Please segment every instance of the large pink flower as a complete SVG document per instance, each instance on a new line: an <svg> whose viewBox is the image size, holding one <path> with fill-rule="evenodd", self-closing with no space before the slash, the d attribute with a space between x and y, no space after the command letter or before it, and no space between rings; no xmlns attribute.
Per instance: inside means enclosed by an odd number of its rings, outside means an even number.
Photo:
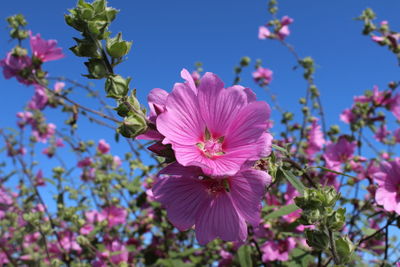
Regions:
<svg viewBox="0 0 400 267"><path fill-rule="evenodd" d="M56 47L57 45L57 41L55 40L45 40L41 38L40 33L35 36L30 33L30 43L33 55L38 58L43 62L45 62L59 59L64 57L64 53L63 55L62 50L60 47Z"/></svg>
<svg viewBox="0 0 400 267"><path fill-rule="evenodd" d="M260 223L260 203L264 194L265 188L271 181L271 177L265 172L247 168L241 170L233 176L226 177L223 179L214 179L203 174L200 168L196 167L183 167L177 163L173 163L161 171L160 175L165 177L158 180L152 189L155 199L165 205L167 210L169 219L175 227L182 231L190 229L195 224L196 237L200 244L205 244L218 237L226 241L244 241L247 237L247 230L246 221L255 226Z"/></svg>
<svg viewBox="0 0 400 267"><path fill-rule="evenodd" d="M201 78L199 88L195 86L193 79L187 71L183 70L182 75L188 82L175 84L172 92L168 95L165 105L165 111L158 115L156 122L158 130L164 137L163 144L171 144L177 161L184 166L189 166L193 165L201 167L205 174L215 176L232 175L239 171L241 167L246 161L253 160L269 155L271 147L272 136L266 132L270 114L270 108L267 103L260 101L255 101L255 95L250 89L239 86L225 88L223 83L214 73L207 73Z"/></svg>
<svg viewBox="0 0 400 267"><path fill-rule="evenodd" d="M382 162L380 168L379 172L374 173L373 178L378 184L378 188L375 195L376 202L384 207L385 210L390 211L394 211L400 215L400 158L396 158L394 161L388 162Z"/></svg>

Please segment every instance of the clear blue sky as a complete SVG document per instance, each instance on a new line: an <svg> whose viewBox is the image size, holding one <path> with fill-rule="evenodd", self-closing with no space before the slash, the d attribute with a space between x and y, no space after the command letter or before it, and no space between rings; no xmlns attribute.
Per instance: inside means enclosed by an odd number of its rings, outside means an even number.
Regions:
<svg viewBox="0 0 400 267"><path fill-rule="evenodd" d="M242 56L249 56L253 59L261 58L267 67L274 71L274 79L271 85L272 90L278 94L281 105L291 110L298 109L298 98L304 95L305 85L299 71L293 71L294 60L278 42L268 40L262 41L257 39L258 26L266 22L269 17L266 11L266 1L247 1L243 0L219 1L210 0L198 1L179 0L161 1L132 1L110 0L110 4L121 11L111 29L115 33L122 30L124 38L134 42L127 61L117 68L117 72L133 77L132 85L137 88L140 99L144 100L149 91L156 86L169 90L175 82L180 81L179 72L183 67L191 69L195 61L203 61L205 71L214 72L221 76L226 83L230 84L233 78L233 67ZM320 88L329 123L338 123L338 113L352 104L352 96L360 93L376 84L383 88L389 80L398 78L399 72L396 60L386 49L380 48L360 33L363 23L353 20L366 7L372 7L377 13L379 19L387 19L394 28L400 29L400 2L395 0L377 1L356 0L322 1L317 0L295 1L280 1L280 15L289 15L296 20L291 27L292 34L287 40L294 45L301 56L313 56L319 67L316 73L316 83ZM45 66L52 76L63 75L86 82L79 74L86 72L82 59L74 56L68 49L74 44L71 36L77 36L76 32L65 24L63 17L67 9L74 6L75 1L31 0L15 0L3 5L0 12L1 19L16 13L23 13L27 18L31 30L35 33L40 32L44 38L58 40L67 57L60 61L47 63ZM1 127L14 125L14 115L31 96L34 90L18 84L13 80L0 79L1 92L0 107L2 114ZM2 58L12 46L9 41L5 21L0 29L1 40L0 53ZM248 70L243 78L242 84L254 88L255 87ZM261 99L267 96L259 89L255 89ZM99 90L103 90L100 82ZM104 136L101 132L98 137Z"/></svg>

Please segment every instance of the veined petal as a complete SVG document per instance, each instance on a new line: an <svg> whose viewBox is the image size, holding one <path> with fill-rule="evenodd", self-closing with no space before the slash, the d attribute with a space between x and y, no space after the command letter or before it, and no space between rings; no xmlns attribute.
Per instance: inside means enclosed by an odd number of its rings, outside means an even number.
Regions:
<svg viewBox="0 0 400 267"><path fill-rule="evenodd" d="M158 180L152 189L155 199L165 205L168 213L168 217L172 224L180 230L186 230L193 226L200 209L209 198L205 187L198 178L194 178L189 168L188 177L183 174L180 176L171 176Z"/></svg>
<svg viewBox="0 0 400 267"><path fill-rule="evenodd" d="M215 238L218 237L225 241L244 241L247 237L247 227L244 219L240 217L235 208L230 197L227 193L221 193L204 206L203 208L199 213L196 219L196 237L199 242L203 246Z"/></svg>
<svg viewBox="0 0 400 267"><path fill-rule="evenodd" d="M175 84L174 89L168 97L166 105L166 111L158 116L156 124L160 133L167 137L168 141L172 144L173 148L175 144L190 145L195 145L201 139L204 132L205 126L200 114L199 113L199 108L196 96L192 90L188 90L185 84Z"/></svg>
<svg viewBox="0 0 400 267"><path fill-rule="evenodd" d="M260 213L261 201L265 193L265 187L271 183L271 176L264 171L257 170L251 169L240 171L240 172L234 176L230 178L231 191L230 193L234 204L237 210L242 217L248 222L254 226L257 226L260 222Z"/></svg>

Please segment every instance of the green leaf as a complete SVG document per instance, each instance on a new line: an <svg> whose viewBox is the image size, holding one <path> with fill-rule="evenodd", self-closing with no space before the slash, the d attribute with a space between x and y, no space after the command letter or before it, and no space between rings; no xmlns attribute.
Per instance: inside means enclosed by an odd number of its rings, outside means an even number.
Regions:
<svg viewBox="0 0 400 267"><path fill-rule="evenodd" d="M289 154L287 150L286 149L276 145L272 144L272 148L273 148L285 154Z"/></svg>
<svg viewBox="0 0 400 267"><path fill-rule="evenodd" d="M304 194L304 191L305 187L302 183L292 172L284 170L285 169L280 168L279 170L283 173L284 177L291 183L291 185L295 187L298 192L302 195Z"/></svg>
<svg viewBox="0 0 400 267"><path fill-rule="evenodd" d="M252 264L251 253L251 249L248 245L244 245L240 247L238 251L238 256L239 262L241 267L250 267L254 266Z"/></svg>
<svg viewBox="0 0 400 267"><path fill-rule="evenodd" d="M284 206L277 210L272 212L265 217L264 219L268 220L269 219L274 219L291 213L299 209L295 204L289 204L291 205Z"/></svg>

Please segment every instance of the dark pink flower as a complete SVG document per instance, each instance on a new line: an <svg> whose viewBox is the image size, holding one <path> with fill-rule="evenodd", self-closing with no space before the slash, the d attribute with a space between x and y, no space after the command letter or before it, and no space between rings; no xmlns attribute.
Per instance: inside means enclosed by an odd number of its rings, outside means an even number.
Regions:
<svg viewBox="0 0 400 267"><path fill-rule="evenodd" d="M296 240L292 237L288 237L287 239L283 240L274 240L265 242L261 247L261 252L262 250L263 254L262 258L263 262L276 261L274 260L283 261L287 261L289 258L289 253L294 249L296 245Z"/></svg>
<svg viewBox="0 0 400 267"><path fill-rule="evenodd" d="M174 163L161 170L160 175L165 177L157 181L153 188L154 198L166 207L169 219L175 227L182 231L188 230L195 224L196 238L200 244L205 244L218 237L226 241L244 241L247 237L247 228L246 221L256 227L260 222L260 202L264 195L265 188L271 181L271 177L265 172L259 170L249 169L243 169L233 176L227 176L223 179L215 179L204 175L200 168L196 167L184 167L176 163Z"/></svg>
<svg viewBox="0 0 400 267"><path fill-rule="evenodd" d="M89 157L85 157L85 158L79 161L77 165L79 168L83 168L91 166L93 163L92 159Z"/></svg>
<svg viewBox="0 0 400 267"><path fill-rule="evenodd" d="M13 77L16 77L19 82L28 85L32 84L33 82L28 80L25 78L21 76L21 71L31 66L32 64L30 57L26 56L18 56L14 55L10 52L9 52L6 57L0 61L0 66L3 67L3 74L6 79L9 79Z"/></svg>
<svg viewBox="0 0 400 267"><path fill-rule="evenodd" d="M100 139L102 140L99 140L98 146L97 148L100 153L105 154L109 152L110 150L110 146L104 139Z"/></svg>
<svg viewBox="0 0 400 267"><path fill-rule="evenodd" d="M390 212L394 211L400 215L400 158L396 158L394 161L388 162L382 162L380 166L380 171L373 174L374 181L378 183L378 188L375 195L375 199L378 204L383 206L385 210Z"/></svg>
<svg viewBox="0 0 400 267"><path fill-rule="evenodd" d="M33 55L37 58L44 62L55 60L59 59L64 57L64 55L61 48L57 47L57 41L55 40L45 40L41 38L40 33L35 36L30 32L30 43Z"/></svg>
<svg viewBox="0 0 400 267"><path fill-rule="evenodd" d="M254 79L256 83L260 83L262 85L267 85L272 81L273 73L270 69L261 67L258 67L256 71L252 73Z"/></svg>
<svg viewBox="0 0 400 267"><path fill-rule="evenodd" d="M391 133L391 132L387 130L387 128L385 124L382 124L378 129L375 134L374 137L377 140L381 142L385 142L384 141L388 135L389 136Z"/></svg>
<svg viewBox="0 0 400 267"><path fill-rule="evenodd" d="M182 74L188 73L188 83L176 83L173 90L168 96L165 105L165 110L157 118L156 125L160 133L165 136L163 143L172 145L177 161L184 166L196 165L202 168L205 174L216 176L231 175L236 173L247 160L257 160L261 157L270 155L272 136L266 132L268 125L270 110L268 103L260 101L255 101L255 95L250 89L239 86L230 87L225 89L223 83L215 74L207 73L202 77L197 89L190 75L185 69Z"/></svg>

